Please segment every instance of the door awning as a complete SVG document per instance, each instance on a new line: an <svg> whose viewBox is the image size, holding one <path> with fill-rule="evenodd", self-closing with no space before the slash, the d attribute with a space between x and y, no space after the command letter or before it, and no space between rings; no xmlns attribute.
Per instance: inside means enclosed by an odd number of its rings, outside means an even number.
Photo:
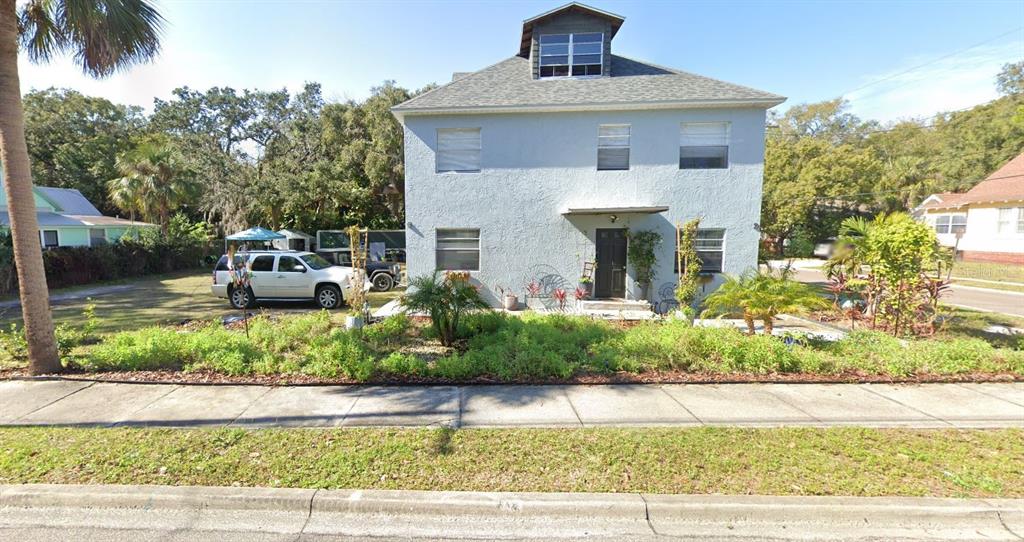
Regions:
<svg viewBox="0 0 1024 542"><path fill-rule="evenodd" d="M654 214L663 212L668 210L669 206L635 206L633 207L596 207L574 208L569 208L561 213L566 216L575 215L594 215L617 214Z"/></svg>

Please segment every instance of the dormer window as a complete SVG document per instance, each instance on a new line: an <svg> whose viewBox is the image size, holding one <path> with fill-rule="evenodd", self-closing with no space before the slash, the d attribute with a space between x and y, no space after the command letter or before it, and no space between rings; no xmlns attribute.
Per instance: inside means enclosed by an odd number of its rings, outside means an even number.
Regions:
<svg viewBox="0 0 1024 542"><path fill-rule="evenodd" d="M555 34L541 35L539 42L539 77L598 76L602 75L603 56L603 33L578 33L574 34Z"/></svg>

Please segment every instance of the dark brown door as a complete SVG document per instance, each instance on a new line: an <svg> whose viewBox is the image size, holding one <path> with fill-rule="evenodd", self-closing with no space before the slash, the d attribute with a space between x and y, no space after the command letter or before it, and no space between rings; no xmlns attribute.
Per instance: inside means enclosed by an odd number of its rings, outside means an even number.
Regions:
<svg viewBox="0 0 1024 542"><path fill-rule="evenodd" d="M618 297L625 297L626 261L626 229L596 229L596 258L595 297L601 298Z"/></svg>

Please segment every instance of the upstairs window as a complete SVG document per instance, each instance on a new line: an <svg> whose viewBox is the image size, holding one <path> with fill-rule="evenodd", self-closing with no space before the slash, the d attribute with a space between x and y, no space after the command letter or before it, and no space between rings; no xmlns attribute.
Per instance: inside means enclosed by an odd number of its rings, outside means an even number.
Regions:
<svg viewBox="0 0 1024 542"><path fill-rule="evenodd" d="M680 169L728 169L729 141L729 124L724 122L713 122L709 123L681 123L680 142Z"/></svg>
<svg viewBox="0 0 1024 542"><path fill-rule="evenodd" d="M599 125L597 170L628 170L630 154L630 125Z"/></svg>
<svg viewBox="0 0 1024 542"><path fill-rule="evenodd" d="M539 77L592 76L598 76L602 74L603 59L603 33L579 33L577 34L553 34L540 36L539 45Z"/></svg>
<svg viewBox="0 0 1024 542"><path fill-rule="evenodd" d="M481 165L481 128L451 128L437 130L436 173L453 172L479 172Z"/></svg>

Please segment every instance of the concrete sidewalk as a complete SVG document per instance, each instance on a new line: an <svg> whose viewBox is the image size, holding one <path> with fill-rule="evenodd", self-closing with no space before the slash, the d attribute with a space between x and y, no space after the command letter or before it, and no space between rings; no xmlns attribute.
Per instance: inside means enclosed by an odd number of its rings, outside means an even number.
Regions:
<svg viewBox="0 0 1024 542"><path fill-rule="evenodd" d="M290 387L121 384L60 380L0 382L0 425L234 427L336 427L381 426L423 427L434 426L463 427L734 426L840 426L948 428L1024 427L1024 383L891 385L885 384L766 384L538 386L410 386L406 387L340 386Z"/></svg>
<svg viewBox="0 0 1024 542"><path fill-rule="evenodd" d="M459 492L202 487L25 485L0 487L0 538L19 541L66 540L128 541L149 540L279 542L342 540L577 540L637 541L672 540L800 540L805 541L868 540L953 540L1016 541L1024 527L1024 500L984 499L729 496L706 495Z"/></svg>

